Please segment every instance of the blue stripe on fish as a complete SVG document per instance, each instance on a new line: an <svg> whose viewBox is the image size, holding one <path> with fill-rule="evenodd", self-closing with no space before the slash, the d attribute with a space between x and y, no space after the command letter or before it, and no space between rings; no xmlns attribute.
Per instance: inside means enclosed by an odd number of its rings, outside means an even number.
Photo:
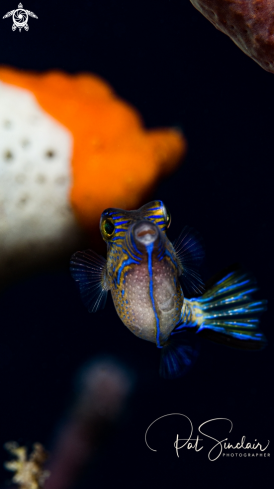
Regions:
<svg viewBox="0 0 274 489"><path fill-rule="evenodd" d="M115 232L117 233L118 232L124 232L127 230L123 228L117 228L119 227L115 228ZM121 224L120 222L119 224Z"/></svg>
<svg viewBox="0 0 274 489"><path fill-rule="evenodd" d="M160 344L160 328L159 317L158 317L155 305L153 293L153 278L152 263L152 259L153 243L151 243L151 244L147 246L148 258L148 268L150 280L149 286L150 292L150 296L154 313L156 321L156 343L158 348L162 348Z"/></svg>
<svg viewBox="0 0 274 489"><path fill-rule="evenodd" d="M119 214L115 215L116 216L113 215L113 219L124 218L126 217L123 215L117 215ZM115 213L110 213L113 214L114 214Z"/></svg>
<svg viewBox="0 0 274 489"><path fill-rule="evenodd" d="M167 256L168 256L176 268L177 268L178 265L177 264L175 260L174 259L174 258L171 253L167 250L165 250L166 257Z"/></svg>
<svg viewBox="0 0 274 489"><path fill-rule="evenodd" d="M131 245L134 249L137 254L137 259L140 260L142 259L142 254L138 249L136 245L132 235L130 235L130 243Z"/></svg>
<svg viewBox="0 0 274 489"><path fill-rule="evenodd" d="M120 285L120 281L121 275L125 267L131 265L131 264L135 264L138 262L130 257L129 259L124 261L120 267L118 272L117 279L117 284Z"/></svg>

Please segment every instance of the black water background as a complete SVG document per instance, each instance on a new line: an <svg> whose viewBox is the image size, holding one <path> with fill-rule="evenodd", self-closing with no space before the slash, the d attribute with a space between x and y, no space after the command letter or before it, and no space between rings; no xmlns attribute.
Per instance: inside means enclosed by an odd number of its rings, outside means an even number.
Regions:
<svg viewBox="0 0 274 489"><path fill-rule="evenodd" d="M172 445L178 432L186 428L175 419L166 421L153 432L151 440L158 452L150 452L144 442L144 431L153 420L167 413L179 412L191 417L196 434L198 425L211 418L224 417L231 419L234 425L231 441L236 442L245 434L250 442L256 439L264 443L271 438L273 375L271 349L273 314L273 149L274 75L267 73L238 49L229 38L219 32L195 10L189 1L114 0L63 2L25 0L24 7L38 14L39 20L30 19L28 33L11 32L11 18L0 22L0 63L26 69L44 70L58 68L72 73L86 71L99 74L109 82L120 96L138 108L147 127L182 126L189 144L186 161L177 172L160 184L152 197L162 199L170 208L172 215L171 239L175 238L185 224L195 227L203 236L206 247L206 260L203 271L205 279L233 262L240 262L245 269L254 271L260 286L260 296L269 300L269 312L263 316L262 327L271 344L259 354L237 351L204 342L199 360L187 377L170 383L157 379L158 351L151 345L137 339L124 328L109 300L105 311L93 317L87 314L76 293L74 285L67 271L40 275L14 285L0 296L1 326L0 337L1 419L1 444L11 439L29 443L38 440L50 447L53 432L69 401L73 374L82 364L98 352L112 353L140 373L140 380L128 418L93 466L86 486L105 487L112 485L139 487L163 486L196 487L266 487L270 473L270 459L221 459L213 463L206 459L210 441L201 452L182 450L178 460ZM227 425L220 423L211 434L219 439L227 437ZM15 7L16 1L1 1L1 16ZM3 484L8 475L3 469L1 475ZM2 460L8 457L3 450Z"/></svg>

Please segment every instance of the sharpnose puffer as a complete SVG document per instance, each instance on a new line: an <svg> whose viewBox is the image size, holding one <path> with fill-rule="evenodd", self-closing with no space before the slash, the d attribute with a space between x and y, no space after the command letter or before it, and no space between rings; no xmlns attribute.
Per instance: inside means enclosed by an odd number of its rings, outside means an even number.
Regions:
<svg viewBox="0 0 274 489"><path fill-rule="evenodd" d="M112 208L106 209L102 214L100 222L101 235L107 244L107 260L90 250L75 253L71 259L71 273L77 284L84 302L90 313L104 308L108 291L110 290L116 310L121 320L136 336L156 344L161 350L160 375L167 378L179 377L191 366L197 355L195 344L189 337L189 332L238 348L251 349L260 349L266 345L265 337L258 328L259 314L266 309L266 300L254 301L250 295L257 290L254 278L249 274L234 270L222 275L221 279L202 294L203 286L200 276L197 271L204 254L199 238L191 229L185 227L178 239L172 244L166 236L166 232L171 222L171 215L161 200L156 200L145 205L137 210L128 211ZM184 288L196 296L188 300L184 297Z"/></svg>

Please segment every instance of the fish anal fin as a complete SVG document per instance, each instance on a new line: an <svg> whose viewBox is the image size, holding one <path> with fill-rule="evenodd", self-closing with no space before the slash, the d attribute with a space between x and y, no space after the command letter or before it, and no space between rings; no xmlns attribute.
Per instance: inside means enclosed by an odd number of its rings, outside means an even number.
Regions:
<svg viewBox="0 0 274 489"><path fill-rule="evenodd" d="M160 370L159 372L161 377L168 379L173 379L182 377L194 365L199 353L199 344L194 336L188 334L188 331L177 335L171 335L166 343L161 349Z"/></svg>

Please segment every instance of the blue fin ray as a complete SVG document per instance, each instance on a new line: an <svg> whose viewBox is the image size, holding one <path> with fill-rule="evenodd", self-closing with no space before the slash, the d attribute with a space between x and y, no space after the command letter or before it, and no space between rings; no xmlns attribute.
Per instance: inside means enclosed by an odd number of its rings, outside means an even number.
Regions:
<svg viewBox="0 0 274 489"><path fill-rule="evenodd" d="M250 297L244 295L246 303L245 301L241 306L235 307L233 309L229 308L220 308L215 305L215 310L208 313L204 314L205 319L208 320L217 317L237 316L241 315L242 316L249 315L254 313L258 314L266 310L266 304L267 302L263 300L254 302L246 302Z"/></svg>
<svg viewBox="0 0 274 489"><path fill-rule="evenodd" d="M231 306L238 303L243 302L247 302L250 298L250 294L258 290L256 289L258 288L249 288L251 289L238 293L240 294L235 294L229 295L223 298L224 299L220 299L209 301L211 300L204 301L203 298L199 299L200 301L203 305L203 311L208 310L216 308L216 307Z"/></svg>
<svg viewBox="0 0 274 489"><path fill-rule="evenodd" d="M99 310L104 308L106 301L108 289L106 274L106 260L91 250L85 250L87 251L77 252L72 256L70 263L70 269L72 276L76 282L78 288L82 299L89 312L96 312Z"/></svg>
<svg viewBox="0 0 274 489"><path fill-rule="evenodd" d="M243 324L233 325L227 321L223 321L223 322L204 324L202 328L198 331L199 336L218 343L222 343L235 348L251 350L259 350L265 347L267 343L267 341L263 333L258 328L256 324L251 330L250 324L243 325Z"/></svg>
<svg viewBox="0 0 274 489"><path fill-rule="evenodd" d="M229 297L229 294L237 293L238 294L246 290L246 294L249 288L251 291L252 292L257 290L255 278L251 274L245 273L237 272L239 271L230 273L225 277L204 293L200 301L205 302L209 301L212 302L212 299L217 298L224 296Z"/></svg>
<svg viewBox="0 0 274 489"><path fill-rule="evenodd" d="M266 344L266 339L262 332L258 329L259 321L259 316L267 307L267 300L252 300L252 293L257 291L256 282L253 276L247 273L243 273L238 271L234 271L226 275L200 297L189 301L192 304L194 316L196 308L202 313L203 321L197 330L198 335L216 342L224 343L237 348L250 349L262 349Z"/></svg>

